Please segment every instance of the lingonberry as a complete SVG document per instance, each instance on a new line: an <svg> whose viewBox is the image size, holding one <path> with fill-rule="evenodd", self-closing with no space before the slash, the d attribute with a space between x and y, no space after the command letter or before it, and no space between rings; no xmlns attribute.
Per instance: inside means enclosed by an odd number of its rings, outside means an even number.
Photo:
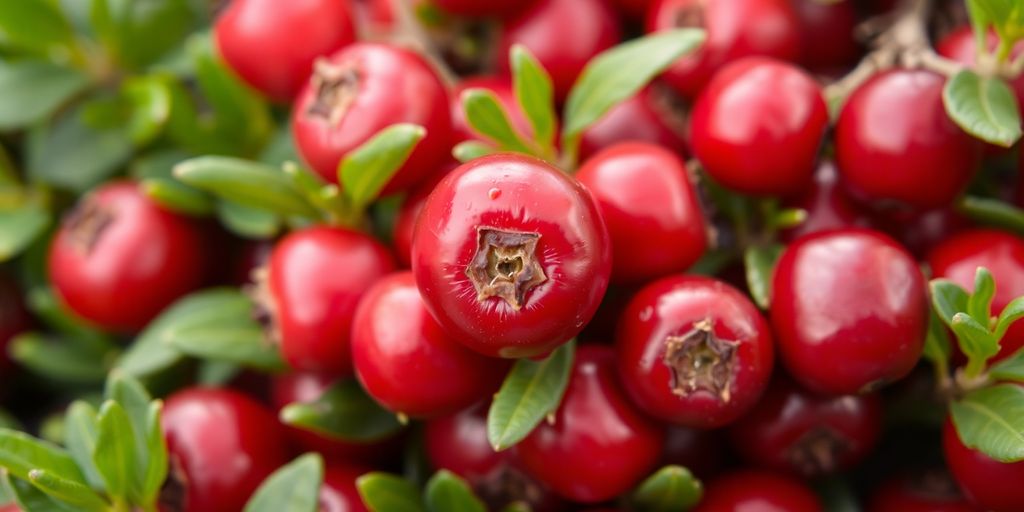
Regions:
<svg viewBox="0 0 1024 512"><path fill-rule="evenodd" d="M814 79L798 68L787 63L763 57L750 57L733 62L716 73L700 95L693 109L690 120L690 140L693 152L709 174L720 184L745 194L785 196L802 191L813 175L819 147L828 125L828 113L820 88Z"/></svg>
<svg viewBox="0 0 1024 512"><path fill-rule="evenodd" d="M511 66L508 59L511 46L522 43L532 53L551 76L557 98L564 99L584 66L592 57L618 43L622 36L615 13L605 0L536 0L529 8L507 22L503 28L497 46L498 66L507 74Z"/></svg>
<svg viewBox="0 0 1024 512"><path fill-rule="evenodd" d="M348 2L344 0L310 0L290 2L281 2L274 0L233 0L216 21L213 32L220 54L241 78L271 99L282 103L291 101L308 78L316 58L330 54L355 40L355 32Z"/></svg>
<svg viewBox="0 0 1024 512"><path fill-rule="evenodd" d="M325 467L323 483L320 491L318 512L369 512L360 495L355 484L357 478L368 472L369 469L347 464L331 463Z"/></svg>
<svg viewBox="0 0 1024 512"><path fill-rule="evenodd" d="M426 310L411 272L399 272L381 279L364 295L356 312L352 329L352 356L357 377L369 394L387 409L413 417L430 417L456 412L492 394L499 388L509 361L482 356L451 339Z"/></svg>
<svg viewBox="0 0 1024 512"><path fill-rule="evenodd" d="M461 80L453 89L452 93L451 112L452 126L454 134L453 141L458 142L469 140L479 140L484 138L473 130L468 121L461 100L462 93L469 89L479 88L488 90L494 93L507 114L512 125L522 137L529 137L532 133L532 126L518 105L510 79L506 77L482 76Z"/></svg>
<svg viewBox="0 0 1024 512"><path fill-rule="evenodd" d="M996 285L995 294L992 300L992 314L997 315L1010 301L1024 294L1024 240L1013 234L992 229L974 229L952 236L931 251L928 258L933 277L949 279L969 290L973 290L975 273L978 267L984 267L991 272ZM995 359L1000 360L1013 354L1024 347L1024 322L1015 322L1000 341L1002 347Z"/></svg>
<svg viewBox="0 0 1024 512"><path fill-rule="evenodd" d="M384 194L405 189L413 185L448 157L451 134L450 108L447 91L430 66L415 52L389 45L373 43L355 43L314 64L314 73L298 97L294 106L292 127L296 146L302 157L316 172L329 181L336 181L338 164L346 153L365 142L382 129L396 123L414 123L426 128L426 135L415 148L407 161L385 186Z"/></svg>
<svg viewBox="0 0 1024 512"><path fill-rule="evenodd" d="M740 470L710 481L700 502L693 512L737 512L741 511L802 512L823 512L823 506L814 492L799 481L785 476L768 472L748 470Z"/></svg>
<svg viewBox="0 0 1024 512"><path fill-rule="evenodd" d="M768 384L773 362L773 349L769 327L757 308L742 292L719 280L700 276L672 276L650 283L633 298L620 321L617 339L618 367L626 388L634 402L649 414L678 425L703 428L720 427L735 420L751 408Z"/></svg>
<svg viewBox="0 0 1024 512"><path fill-rule="evenodd" d="M581 184L544 162L524 155L498 154L473 160L448 174L429 196L416 225L413 242L412 268L428 310L456 340L485 355L507 357L527 357L546 353L578 334L595 313L608 284L611 259L608 233L591 196Z"/></svg>
<svg viewBox="0 0 1024 512"><path fill-rule="evenodd" d="M834 163L828 159L820 163L813 180L802 194L785 200L783 204L788 207L804 209L807 218L799 224L782 232L783 239L789 241L811 233L832 229L852 227L867 227L870 223L870 218L859 209L857 205L840 186Z"/></svg>
<svg viewBox="0 0 1024 512"><path fill-rule="evenodd" d="M57 293L75 313L104 329L121 332L133 332L142 328L163 309L178 298L202 284L206 271L205 236L200 226L188 219L164 210L147 197L134 182L116 181L101 186L86 195L63 221L49 249L49 274Z"/></svg>
<svg viewBox="0 0 1024 512"><path fill-rule="evenodd" d="M991 512L1016 512L1024 509L1024 488L1021 484L1024 480L1024 461L1012 463L1003 463L989 457L978 450L970 448L963 444L951 420L947 419L943 427L942 440L946 463L960 488L970 501Z"/></svg>
<svg viewBox="0 0 1024 512"><path fill-rule="evenodd" d="M835 128L836 160L842 181L860 199L876 204L897 203L917 209L938 208L949 204L960 194L974 173L980 157L980 144L950 120L943 105L942 94L945 78L930 71L898 69L881 72L860 87L850 96L842 109Z"/></svg>
<svg viewBox="0 0 1024 512"><path fill-rule="evenodd" d="M541 424L517 446L519 458L527 472L546 484L556 493L572 501L594 503L605 501L626 492L651 471L657 463L663 447L664 431L660 425L645 416L631 404L620 386L615 370L615 352L608 346L583 345L578 348L571 377L564 397L556 413L554 422Z"/></svg>
<svg viewBox="0 0 1024 512"><path fill-rule="evenodd" d="M754 408L730 428L729 434L733 445L744 458L757 465L806 477L817 477L850 468L861 461L875 445L881 431L882 409L880 399L874 394L863 395L827 396L815 395L799 387L786 377L776 377L766 393Z"/></svg>
<svg viewBox="0 0 1024 512"><path fill-rule="evenodd" d="M928 323L928 298L924 279L913 258L895 242L883 234L865 229L843 229L815 233L796 240L784 251L774 271L771 305L771 318L782 360L797 381L814 391L835 394L852 394L869 390L905 376L915 365L921 354Z"/></svg>
<svg viewBox="0 0 1024 512"><path fill-rule="evenodd" d="M280 343L282 354L291 367L299 370L326 372L336 376L351 374L350 332L358 300L380 278L394 270L394 264L386 248L368 235L347 228L319 226L293 232L280 241L272 252L267 273L263 304L270 316L272 334Z"/></svg>
<svg viewBox="0 0 1024 512"><path fill-rule="evenodd" d="M168 398L162 415L162 426L167 442L171 467L171 479L184 487L184 510L191 512L221 512L229 510L241 510L251 494L268 475L286 462L288 456L284 435L275 417L260 404L237 392L224 389L189 388L175 393Z"/></svg>
<svg viewBox="0 0 1024 512"><path fill-rule="evenodd" d="M646 28L648 32L683 27L703 28L707 33L707 39L697 51L681 58L661 76L663 80L684 96L694 98L717 71L730 61L749 56L764 56L793 61L800 57L801 45L798 17L790 0L658 0L649 9Z"/></svg>
<svg viewBox="0 0 1024 512"><path fill-rule="evenodd" d="M672 273L682 272L699 259L707 247L707 229L697 196L682 160L670 151L657 145L640 142L626 142L609 147L589 159L578 172L577 178L591 193L607 226L612 246L612 281L622 283L644 282Z"/></svg>
<svg viewBox="0 0 1024 512"><path fill-rule="evenodd" d="M442 178L458 165L454 162L445 162L435 172L414 188L404 197L398 211L392 230L392 242L397 259L403 268L409 268L411 264L412 241L415 225L419 215L422 210L427 198Z"/></svg>
<svg viewBox="0 0 1024 512"><path fill-rule="evenodd" d="M978 508L968 503L946 471L931 470L920 474L901 475L887 480L873 493L867 511L872 512L981 512Z"/></svg>
<svg viewBox="0 0 1024 512"><path fill-rule="evenodd" d="M469 17L505 17L520 12L531 5L535 0L490 0L486 1L474 0L430 0L432 4L451 14Z"/></svg>
<svg viewBox="0 0 1024 512"><path fill-rule="evenodd" d="M641 141L659 145L681 154L686 148L686 143L683 135L685 122L682 117L679 101L671 90L662 84L655 84L645 88L611 109L582 133L580 144L580 156L584 159L589 158L600 150L621 142L632 141Z"/></svg>
<svg viewBox="0 0 1024 512"><path fill-rule="evenodd" d="M801 43L800 64L809 69L817 71L841 71L846 67L857 62L861 50L854 37L856 25L858 21L856 8L853 2L844 2L824 3L813 0L795 0L794 4L799 20Z"/></svg>

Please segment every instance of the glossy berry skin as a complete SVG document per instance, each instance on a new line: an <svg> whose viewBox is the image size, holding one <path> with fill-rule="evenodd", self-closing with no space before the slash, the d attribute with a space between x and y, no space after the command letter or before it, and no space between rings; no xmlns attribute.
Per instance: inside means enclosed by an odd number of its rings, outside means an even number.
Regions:
<svg viewBox="0 0 1024 512"><path fill-rule="evenodd" d="M869 512L984 512L968 502L959 491L949 475L943 471L927 473L920 475L902 475L889 479L874 492L867 510Z"/></svg>
<svg viewBox="0 0 1024 512"><path fill-rule="evenodd" d="M146 196L135 183L116 181L105 184L89 193L62 222L49 249L49 273L56 292L77 315L106 330L128 333L139 331L162 310L180 297L201 285L206 272L205 236L200 226L188 219L164 210Z"/></svg>
<svg viewBox="0 0 1024 512"><path fill-rule="evenodd" d="M577 173L577 178L591 193L607 226L612 246L612 281L618 283L640 283L672 273L681 273L698 260L708 246L704 215L683 161L673 153L657 145L638 142L627 142L615 145L600 152L586 162Z"/></svg>
<svg viewBox="0 0 1024 512"><path fill-rule="evenodd" d="M618 369L629 396L646 413L677 425L700 428L715 428L733 422L752 407L768 384L773 362L773 349L770 330L757 308L743 293L722 281L700 276L670 276L649 284L635 295L620 320L616 342Z"/></svg>
<svg viewBox="0 0 1024 512"><path fill-rule="evenodd" d="M798 480L775 473L751 470L741 470L719 477L708 484L701 501L693 510L697 512L738 512L747 510L761 512L821 512L825 509L812 490Z"/></svg>
<svg viewBox="0 0 1024 512"><path fill-rule="evenodd" d="M528 138L532 136L532 126L518 105L510 78L506 77L485 76L462 79L453 89L452 93L451 110L452 126L454 135L453 140L459 142L469 140L487 140L472 129L466 117L461 94L470 89L486 89L492 92L496 96L508 117L511 124L521 136Z"/></svg>
<svg viewBox="0 0 1024 512"><path fill-rule="evenodd" d="M273 251L269 264L268 287L271 311L284 358L296 370L325 372L335 376L351 374L350 332L356 308L360 298L377 280L394 270L394 264L386 248L368 235L347 228L320 226L293 232L280 241Z"/></svg>
<svg viewBox="0 0 1024 512"><path fill-rule="evenodd" d="M548 485L556 493L570 500L585 503L598 503L615 497L629 490L654 469L663 447L664 431L660 425L644 415L632 405L620 386L615 370L615 352L608 346L584 345L577 349L573 369L565 395L552 423L543 423L517 446L519 457L527 472Z"/></svg>
<svg viewBox="0 0 1024 512"><path fill-rule="evenodd" d="M162 416L162 425L168 448L172 471L171 478L180 478L185 487L185 509L189 512L222 512L226 510L241 510L251 494L269 474L288 461L284 435L275 417L261 405L240 393L224 389L190 388L175 393L167 399Z"/></svg>
<svg viewBox="0 0 1024 512"><path fill-rule="evenodd" d="M980 157L981 144L954 124L944 110L942 95L945 78L934 73L922 70L889 70L875 75L852 94L842 109L835 128L836 160L842 181L858 199L877 205L895 203L917 209L938 208L949 204L960 194L974 173Z"/></svg>
<svg viewBox="0 0 1024 512"><path fill-rule="evenodd" d="M913 258L895 242L881 233L864 229L843 229L816 233L796 240L784 251L774 271L771 318L783 362L796 380L813 391L832 394L852 394L871 390L905 376L915 365L921 354L928 321L928 301L925 281Z"/></svg>
<svg viewBox="0 0 1024 512"><path fill-rule="evenodd" d="M456 162L446 162L438 170L409 192L401 202L392 230L392 243L397 260L403 268L410 268L411 264L412 241L415 225L422 210L427 198L442 178L449 172L457 167Z"/></svg>
<svg viewBox="0 0 1024 512"><path fill-rule="evenodd" d="M691 113L690 126L691 147L695 155L715 181L731 189L750 195L783 196L801 192L814 173L819 147L828 125L828 113L820 88L813 78L797 67L781 61L760 57L751 57L736 61L721 69L702 91Z"/></svg>
<svg viewBox="0 0 1024 512"><path fill-rule="evenodd" d="M869 454L880 436L882 424L882 403L875 394L862 395L826 396L813 394L799 387L787 378L777 376L763 397L751 411L730 427L729 433L732 444L745 459L759 466L808 478L830 474L853 467Z"/></svg>
<svg viewBox="0 0 1024 512"><path fill-rule="evenodd" d="M814 232L840 228L857 227L869 227L871 218L859 209L859 205L847 194L838 181L838 177L834 162L826 160L820 163L811 183L800 195L787 199L782 203L789 208L799 208L807 212L807 217L802 223L781 232L783 240L789 241Z"/></svg>
<svg viewBox="0 0 1024 512"><path fill-rule="evenodd" d="M611 109L596 122L583 132L580 143L580 157L586 160L599 151L621 142L640 141L659 145L680 154L686 151L686 142L683 134L685 126L679 106L679 101L668 88L660 84L645 88Z"/></svg>
<svg viewBox="0 0 1024 512"><path fill-rule="evenodd" d="M993 459L978 450L967 447L961 441L951 420L947 419L943 427L942 439L945 458L948 468L963 492L970 501L992 512L1012 512L1024 510L1024 487L1020 485L1024 480L1024 461L1012 463L1003 463Z"/></svg>
<svg viewBox="0 0 1024 512"><path fill-rule="evenodd" d="M933 277L949 279L969 291L973 291L975 274L978 267L984 267L990 271L995 281L995 294L992 301L992 315L997 316L1010 301L1024 294L1024 239L1009 233L992 229L975 229L962 232L948 238L929 253L928 262L932 270ZM1004 359L1024 347L1024 322L1014 322L1000 342L1002 347L995 360Z"/></svg>
<svg viewBox="0 0 1024 512"><path fill-rule="evenodd" d="M246 82L272 100L283 103L291 101L303 86L313 69L313 62L318 57L327 55L355 41L356 37L348 2L344 0L303 0L284 2L273 0L233 0L216 21L213 32L220 54L234 71Z"/></svg>
<svg viewBox="0 0 1024 512"><path fill-rule="evenodd" d="M662 74L661 78L683 96L694 99L718 70L730 62L747 56L764 56L793 62L800 56L801 46L798 17L789 0L656 0L649 10L646 25L647 32L685 27L704 28L707 32L707 39L699 49L681 58Z"/></svg>
<svg viewBox="0 0 1024 512"><path fill-rule="evenodd" d="M609 236L594 201L582 185L543 161L516 154L499 154L473 160L448 174L428 198L414 231L412 263L417 284L430 313L458 341L484 355L506 357L526 357L544 354L578 334L595 313L608 284L611 264Z"/></svg>
<svg viewBox="0 0 1024 512"><path fill-rule="evenodd" d="M318 512L369 512L359 494L355 483L357 478L370 471L370 469L348 464L331 463L325 467L323 483L320 490Z"/></svg>
<svg viewBox="0 0 1024 512"><path fill-rule="evenodd" d="M379 403L387 409L413 417L431 417L452 413L469 406L497 391L509 366L506 360L484 357L451 339L427 312L411 272L399 272L381 279L366 293L357 309L352 329L352 352L356 375L366 391Z"/></svg>
<svg viewBox="0 0 1024 512"><path fill-rule="evenodd" d="M444 86L429 65L414 52L394 46L374 43L355 43L336 52L320 64L297 98L293 111L292 128L296 147L304 160L321 176L329 182L336 182L338 165L344 155L365 142L382 129L397 123L413 123L426 128L426 135L417 145L406 162L385 186L384 194L408 189L447 158L450 149L451 127L449 100Z"/></svg>
<svg viewBox="0 0 1024 512"><path fill-rule="evenodd" d="M506 22L499 38L496 53L499 68L503 73L510 74L509 52L513 45L522 43L551 75L556 96L559 100L564 99L587 62L599 53L617 44L622 37L616 14L606 0L537 0L531 7Z"/></svg>
<svg viewBox="0 0 1024 512"><path fill-rule="evenodd" d="M794 0L794 4L800 25L801 47L799 62L805 68L817 71L840 71L857 62L861 49L854 37L857 22L857 11L854 2L821 3L814 0Z"/></svg>

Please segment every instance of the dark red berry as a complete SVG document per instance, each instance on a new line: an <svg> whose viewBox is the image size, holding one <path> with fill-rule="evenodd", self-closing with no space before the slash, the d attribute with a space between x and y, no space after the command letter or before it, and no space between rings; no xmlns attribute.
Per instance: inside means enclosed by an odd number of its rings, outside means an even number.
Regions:
<svg viewBox="0 0 1024 512"><path fill-rule="evenodd" d="M220 54L242 79L271 99L282 103L292 101L312 72L314 60L318 57L328 55L353 42L356 37L348 2L344 0L310 0L286 2L275 0L232 0L214 25L214 34Z"/></svg>
<svg viewBox="0 0 1024 512"><path fill-rule="evenodd" d="M660 465L679 465L685 467L700 479L706 479L716 475L729 462L725 448L724 436L720 430L703 430L674 426L670 426L667 430L665 444Z"/></svg>
<svg viewBox="0 0 1024 512"><path fill-rule="evenodd" d="M55 236L49 251L50 278L58 294L75 313L104 329L121 332L139 331L162 310L180 297L202 284L206 271L205 236L200 226L188 219L164 210L147 197L134 183L115 180L89 192L65 218Z"/></svg>
<svg viewBox="0 0 1024 512"><path fill-rule="evenodd" d="M991 458L978 450L964 446L951 420L947 419L943 428L943 448L947 465L964 494L974 503L991 512L1018 512L1024 509L1024 488L1021 484L1024 480L1024 461L1012 463L1004 463Z"/></svg>
<svg viewBox="0 0 1024 512"><path fill-rule="evenodd" d="M305 161L326 180L336 183L338 165L345 154L365 142L382 129L397 123L414 123L426 128L426 136L418 144L407 161L390 180L384 190L384 194L406 189L415 184L448 157L451 140L451 124L448 94L438 77L426 62L414 52L394 46L374 43L355 43L316 63L313 75L298 97L294 106L292 127L297 149Z"/></svg>
<svg viewBox="0 0 1024 512"><path fill-rule="evenodd" d="M520 12L532 4L534 0L488 0L484 1L476 0L430 0L430 3L449 13L461 16L472 17L505 17Z"/></svg>
<svg viewBox="0 0 1024 512"><path fill-rule="evenodd" d="M857 62L861 49L854 37L858 21L855 3L847 1L826 3L813 0L795 0L794 4L799 20L801 43L800 64L809 69L817 71L841 71Z"/></svg>
<svg viewBox="0 0 1024 512"><path fill-rule="evenodd" d="M766 393L754 408L731 427L729 434L733 445L743 457L754 464L774 470L793 473L805 477L816 477L851 468L862 460L873 448L881 432L882 408L880 399L874 394L862 395L826 396L816 395L802 389L785 377L776 377Z"/></svg>
<svg viewBox="0 0 1024 512"><path fill-rule="evenodd" d="M803 191L813 174L819 149L828 125L828 112L819 86L812 77L793 65L763 57L751 57L733 62L716 73L700 95L693 109L690 120L690 140L694 154L715 181L727 187L746 194L785 196Z"/></svg>
<svg viewBox="0 0 1024 512"><path fill-rule="evenodd" d="M485 89L494 93L508 116L511 124L523 138L528 138L532 136L532 126L520 108L515 96L511 81L508 77L482 76L461 80L453 89L452 94L451 113L454 142L459 142L469 140L487 140L482 136L476 133L469 124L462 103L462 93L470 89Z"/></svg>
<svg viewBox="0 0 1024 512"><path fill-rule="evenodd" d="M429 311L456 340L487 356L524 357L544 354L578 334L595 313L609 281L611 251L607 230L589 193L581 184L543 161L521 155L499 154L474 160L447 174L428 198L415 228L412 262L417 283Z"/></svg>
<svg viewBox="0 0 1024 512"><path fill-rule="evenodd" d="M974 223L951 206L933 210L919 211L898 209L887 211L875 212L870 223L894 238L918 259L924 259L929 252L955 234L974 227Z"/></svg>
<svg viewBox="0 0 1024 512"><path fill-rule="evenodd" d="M613 498L629 490L654 469L663 448L664 429L634 408L621 388L615 370L615 354L610 347L586 345L578 348L571 377L564 397L552 423L543 423L517 446L519 457L527 472L546 484L556 493L570 500L585 503L597 503Z"/></svg>
<svg viewBox="0 0 1024 512"><path fill-rule="evenodd" d="M684 136L685 128L680 101L670 89L662 84L655 84L647 87L614 107L582 133L580 145L580 157L586 160L599 151L618 143L630 141L640 141L660 145L679 154L685 153L686 145Z"/></svg>
<svg viewBox="0 0 1024 512"><path fill-rule="evenodd" d="M272 317L274 333L280 342L282 354L292 367L299 370L325 372L338 376L351 374L350 333L354 315L359 299L377 280L394 270L394 264L386 248L366 234L345 228L321 226L295 231L280 241L273 251L268 269L265 305Z"/></svg>
<svg viewBox="0 0 1024 512"><path fill-rule="evenodd" d="M771 304L771 318L782 360L797 381L814 391L835 394L850 394L868 391L905 376L915 365L921 354L928 323L928 298L924 279L913 258L899 245L881 233L864 229L845 229L815 233L797 240L786 249L775 268Z"/></svg>
<svg viewBox="0 0 1024 512"><path fill-rule="evenodd" d="M623 13L638 20L643 20L654 0L612 0L611 3Z"/></svg>
<svg viewBox="0 0 1024 512"><path fill-rule="evenodd" d="M699 201L683 161L673 153L657 145L639 142L628 142L615 145L596 154L580 168L577 177L593 196L608 229L612 248L612 280L619 283L639 283L669 274L683 272L700 258L707 246L707 229Z"/></svg>
<svg viewBox="0 0 1024 512"><path fill-rule="evenodd" d="M967 502L947 472L943 471L929 471L920 474L902 475L887 480L874 492L867 510L869 512L982 512L981 510Z"/></svg>
<svg viewBox="0 0 1024 512"><path fill-rule="evenodd" d="M739 512L747 510L761 512L820 512L824 510L820 501L813 491L798 480L768 472L748 470L740 470L715 479L708 484L701 501L693 512Z"/></svg>
<svg viewBox="0 0 1024 512"><path fill-rule="evenodd" d="M171 466L171 479L184 487L184 510L191 512L223 512L229 510L241 510L251 494L268 475L289 460L284 435L275 417L261 405L240 393L224 389L189 388L175 393L168 398L162 415L162 424L167 443Z"/></svg>
<svg viewBox="0 0 1024 512"><path fill-rule="evenodd" d="M324 472L324 479L320 491L318 512L365 512L369 510L365 505L355 485L356 479L369 471L369 469L345 464L332 463L327 465Z"/></svg>
<svg viewBox="0 0 1024 512"><path fill-rule="evenodd" d="M773 351L770 330L762 315L743 293L722 281L700 276L674 276L661 279L643 288L632 300L619 324L617 342L619 371L630 397L647 413L678 425L702 428L720 427L734 421L752 407L768 384L773 362Z"/></svg>
<svg viewBox="0 0 1024 512"><path fill-rule="evenodd" d="M857 205L840 186L834 163L826 159L820 163L812 181L801 195L791 198L784 202L786 207L803 209L806 213L806 219L795 227L782 231L783 238L789 241L811 233L832 229L854 227L867 227L870 223L869 217L858 209Z"/></svg>
<svg viewBox="0 0 1024 512"><path fill-rule="evenodd" d="M836 160L842 181L860 199L879 205L895 203L918 209L938 208L949 204L960 194L974 173L979 161L981 145L950 120L943 105L942 94L945 78L930 71L897 69L879 73L855 91L848 99L841 112L835 128Z"/></svg>

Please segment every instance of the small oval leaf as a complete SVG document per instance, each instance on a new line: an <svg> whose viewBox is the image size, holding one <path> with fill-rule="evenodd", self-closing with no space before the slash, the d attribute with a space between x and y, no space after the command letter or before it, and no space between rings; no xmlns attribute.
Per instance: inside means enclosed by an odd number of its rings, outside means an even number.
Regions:
<svg viewBox="0 0 1024 512"><path fill-rule="evenodd" d="M369 140L347 154L339 164L339 179L343 192L355 209L360 211L376 199L385 186L407 160L417 145L426 134L426 129L419 125L403 123L386 127Z"/></svg>
<svg viewBox="0 0 1024 512"><path fill-rule="evenodd" d="M419 492L411 483L399 477L381 472L372 472L357 479L356 485L362 499L371 512L426 512Z"/></svg>
<svg viewBox="0 0 1024 512"><path fill-rule="evenodd" d="M751 295L754 299L756 304L763 309L768 309L770 304L772 277L775 266L783 250L783 246L776 244L765 246L752 246L748 248L744 255L747 282Z"/></svg>
<svg viewBox="0 0 1024 512"><path fill-rule="evenodd" d="M467 120L474 131L496 143L503 149L528 154L532 154L520 135L511 124L508 114L496 95L493 91L482 88L473 88L463 91L460 98Z"/></svg>
<svg viewBox="0 0 1024 512"><path fill-rule="evenodd" d="M358 442L367 442L385 438L399 431L403 427L394 414L384 409L368 396L355 379L346 379L335 384L316 400L308 403L292 403L283 408L280 413L281 420L289 425L313 431L329 437Z"/></svg>
<svg viewBox="0 0 1024 512"><path fill-rule="evenodd" d="M556 410L561 401L568 383L574 356L575 341L573 340L558 348L542 361L523 359L518 360L506 378L490 407L487 419L488 440L497 452L511 447L523 439L549 414Z"/></svg>
<svg viewBox="0 0 1024 512"><path fill-rule="evenodd" d="M511 48L510 59L513 76L513 89L519 106L530 122L534 138L540 147L546 150L552 148L556 129L557 117L554 108L554 97L552 80L549 74L524 45L516 44Z"/></svg>
<svg viewBox="0 0 1024 512"><path fill-rule="evenodd" d="M1016 384L1001 384L969 393L966 397L951 404L952 419L961 440L966 446L977 449L996 460L1007 463L1024 460L1024 388Z"/></svg>
<svg viewBox="0 0 1024 512"><path fill-rule="evenodd" d="M245 506L244 512L319 512L319 494L324 475L324 459L318 454L310 453L302 456L282 467L266 478Z"/></svg>
<svg viewBox="0 0 1024 512"><path fill-rule="evenodd" d="M451 511L468 512L487 512L487 508L481 500L475 496L468 484L458 476L446 470L440 470L427 482L425 493L426 508L430 512L447 512Z"/></svg>
<svg viewBox="0 0 1024 512"><path fill-rule="evenodd" d="M319 214L293 185L291 179L280 170L263 164L235 158L215 156L205 156L184 161L174 167L174 177L189 185L245 206L264 209L286 216L296 215L311 218L318 218Z"/></svg>
<svg viewBox="0 0 1024 512"><path fill-rule="evenodd" d="M648 512L680 512L688 510L699 502L703 493L703 488L701 482L695 478L688 469L677 465L670 465L664 467L641 483L632 496L633 500L639 509Z"/></svg>
<svg viewBox="0 0 1024 512"><path fill-rule="evenodd" d="M982 76L971 70L965 70L958 73L947 81L943 91L943 99L946 110L952 120L967 132L984 141L1006 147L1012 146L1021 136L1021 118L1016 97L1006 82L1000 78Z"/></svg>

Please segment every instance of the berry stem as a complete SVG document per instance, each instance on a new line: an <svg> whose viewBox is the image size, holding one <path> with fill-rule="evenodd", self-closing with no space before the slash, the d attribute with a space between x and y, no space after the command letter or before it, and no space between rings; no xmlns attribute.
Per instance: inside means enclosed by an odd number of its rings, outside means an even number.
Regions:
<svg viewBox="0 0 1024 512"><path fill-rule="evenodd" d="M456 83L457 77L453 70L448 66L417 20L410 0L391 0L399 28L394 36L396 42L403 43L418 51L430 64L446 86L451 87Z"/></svg>

